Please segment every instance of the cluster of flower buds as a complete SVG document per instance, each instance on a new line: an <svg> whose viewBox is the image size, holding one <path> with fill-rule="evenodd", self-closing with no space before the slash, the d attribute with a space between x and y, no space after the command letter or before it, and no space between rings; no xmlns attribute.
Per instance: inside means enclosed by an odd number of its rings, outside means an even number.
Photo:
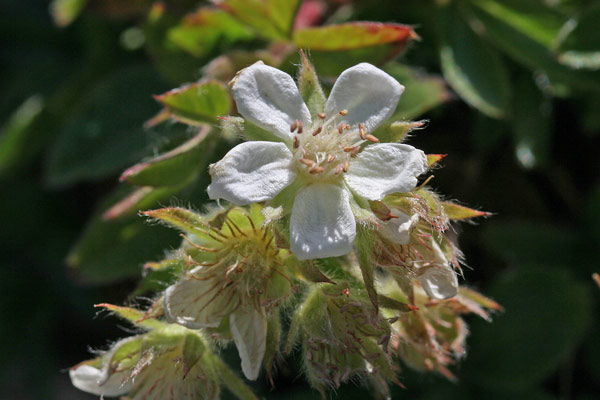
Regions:
<svg viewBox="0 0 600 400"><path fill-rule="evenodd" d="M410 130L423 126L423 122L385 122L393 113L404 87L386 73L370 64L360 64L343 72L326 98L311 64L304 57L298 87L290 76L260 62L242 70L232 82L232 92L242 118L224 117L222 128L248 137L209 169L213 180L207 190L210 198L231 202L203 214L176 207L141 212L145 216L178 229L182 236L182 245L163 260L145 265L149 275L156 271L168 271L164 292L157 293L154 304L144 312L110 306L149 332L119 342L99 358L75 366L70 373L74 384L82 390L107 396L127 393L134 398L217 398L222 383L241 398L254 398L251 392L211 350L213 343L234 343L241 359L241 369L247 380L256 380L264 370L271 379L280 356L300 353L308 382L321 393L350 380L368 382L379 396L389 397L388 382L399 384L399 359L417 370L436 371L453 380L449 366L463 354L467 328L460 315L474 313L488 320L490 311L501 307L473 290L459 286L461 253L447 235L452 222L488 215L483 212L445 201L426 186L430 178L421 178L443 155L429 155L401 142Z"/></svg>

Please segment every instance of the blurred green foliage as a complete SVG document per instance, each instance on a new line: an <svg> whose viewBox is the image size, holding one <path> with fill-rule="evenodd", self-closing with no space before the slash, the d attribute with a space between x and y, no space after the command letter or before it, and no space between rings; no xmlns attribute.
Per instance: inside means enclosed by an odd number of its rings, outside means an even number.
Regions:
<svg viewBox="0 0 600 400"><path fill-rule="evenodd" d="M393 120L425 118L431 121L427 130L416 132L410 143L430 153L448 153L432 184L442 192L497 214L477 228L462 225L460 243L473 270L466 269L466 283L478 287L506 308L491 324L473 320L467 358L458 369L459 384L404 369L399 376L408 389L395 388L396 397L428 399L510 399L594 398L600 391L600 319L597 314L600 292L591 279L591 273L600 271L600 189L598 154L600 147L600 6L593 0L461 0L418 1L316 0L223 0L218 7L207 2L179 1L54 0L50 2L7 0L0 14L0 193L1 217L0 244L4 260L0 268L0 398L92 398L72 388L63 369L86 357L86 346L101 347L124 334L109 320L94 318L92 304L104 301L121 304L139 281L142 263L177 245L178 237L162 227L147 225L137 211L179 202L200 209L206 202L207 164L218 159L239 139L220 129L219 116L235 113L226 85L239 69L258 60L293 73L301 47L309 54L326 86L346 67L365 61L381 66L407 87ZM314 394L298 376L299 364L281 364L274 393L263 377L252 387L264 397L312 398ZM336 394L341 398L364 398L368 393L349 385ZM236 359L235 352L225 352L224 358Z"/></svg>

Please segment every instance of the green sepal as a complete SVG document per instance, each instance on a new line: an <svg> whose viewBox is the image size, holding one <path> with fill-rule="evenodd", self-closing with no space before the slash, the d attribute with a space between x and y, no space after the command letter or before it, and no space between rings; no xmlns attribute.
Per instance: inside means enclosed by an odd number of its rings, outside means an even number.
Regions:
<svg viewBox="0 0 600 400"><path fill-rule="evenodd" d="M182 354L184 369L184 374L183 378L185 378L195 364L199 361L203 354L205 349L205 345L202 339L198 334L190 332L185 336L182 350Z"/></svg>
<svg viewBox="0 0 600 400"><path fill-rule="evenodd" d="M277 354L279 353L281 340L281 323L278 308L273 308L268 315L267 327L266 348L263 360L263 365L268 376L271 381L275 368L275 362Z"/></svg>
<svg viewBox="0 0 600 400"><path fill-rule="evenodd" d="M423 129L427 125L428 121L424 120L419 121L397 121L386 124L376 129L373 133L382 143L393 143L402 142L411 131L418 129Z"/></svg>
<svg viewBox="0 0 600 400"><path fill-rule="evenodd" d="M384 295L378 294L379 306L383 307L396 310L403 312L408 312L416 310L416 308L410 304L404 303Z"/></svg>
<svg viewBox="0 0 600 400"><path fill-rule="evenodd" d="M209 241L210 239L206 232L208 228L206 220L199 214L187 209L179 207L169 207L165 208L139 212L144 215L165 223L170 226L180 230L185 233L201 237Z"/></svg>
<svg viewBox="0 0 600 400"><path fill-rule="evenodd" d="M211 353L210 357L204 357L215 369L217 374L225 387L238 398L241 400L258 400L258 398L252 391L229 367L221 358Z"/></svg>
<svg viewBox="0 0 600 400"><path fill-rule="evenodd" d="M446 201L441 203L442 206L445 213L450 220L461 220L491 215L491 213L477 210L473 209L451 202Z"/></svg>
<svg viewBox="0 0 600 400"><path fill-rule="evenodd" d="M104 308L110 311L114 314L123 319L128 321L134 325L141 327L148 330L153 330L165 327L166 324L153 318L147 318L147 314L145 312L132 308L128 307L118 306L106 303L103 303L94 305L94 307L99 307Z"/></svg>
<svg viewBox="0 0 600 400"><path fill-rule="evenodd" d="M369 298L377 313L378 312L379 304L379 298L375 286L374 272L376 265L373 259L373 242L369 235L368 230L358 225L357 234L357 257L363 280Z"/></svg>
<svg viewBox="0 0 600 400"><path fill-rule="evenodd" d="M317 114L324 112L325 108L326 98L318 79L315 69L306 56L303 50L300 51L301 59L301 63L298 84L300 93L310 112L313 120L318 118Z"/></svg>

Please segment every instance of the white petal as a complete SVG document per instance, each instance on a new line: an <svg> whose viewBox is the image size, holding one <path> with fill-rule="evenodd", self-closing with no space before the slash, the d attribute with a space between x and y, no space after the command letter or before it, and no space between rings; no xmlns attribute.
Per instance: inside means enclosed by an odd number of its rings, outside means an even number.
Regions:
<svg viewBox="0 0 600 400"><path fill-rule="evenodd" d="M424 270L423 274L418 278L428 296L435 299L442 300L455 296L458 292L458 281L455 272L448 266L443 267L439 266L434 266Z"/></svg>
<svg viewBox="0 0 600 400"><path fill-rule="evenodd" d="M310 112L305 104L293 79L287 74L279 70L261 63L256 63L244 69L234 81L233 94L238 110L243 117L256 125L273 133L283 139L292 139L290 127L295 120L300 120L307 128L311 122Z"/></svg>
<svg viewBox="0 0 600 400"><path fill-rule="evenodd" d="M210 167L212 182L207 189L208 194L211 199L224 199L238 205L246 205L256 202L270 200L295 179L296 173L292 166L292 155L288 148L282 143L253 141L239 144L231 150L218 162Z"/></svg>
<svg viewBox="0 0 600 400"><path fill-rule="evenodd" d="M397 209L393 208L390 210L392 214L398 217L380 223L379 233L384 237L394 243L403 244L408 244L410 241L410 235L412 228L418 223L419 217L417 213L410 216Z"/></svg>
<svg viewBox="0 0 600 400"><path fill-rule="evenodd" d="M339 256L351 252L356 233L356 222L349 203L349 194L347 190L332 184L312 184L299 192L294 202L290 223L291 252L300 260Z"/></svg>
<svg viewBox="0 0 600 400"><path fill-rule="evenodd" d="M230 329L240 357L242 370L247 379L252 380L256 380L259 374L266 347L267 322L264 310L258 311L253 307L249 306L247 307L241 307L231 314L230 319Z"/></svg>
<svg viewBox="0 0 600 400"><path fill-rule="evenodd" d="M213 280L202 280L190 278L186 278L169 287L165 292L164 304L166 317L170 321L192 329L198 329L206 327L217 327L223 318L228 314L231 307L235 305L233 301L225 296L216 294L219 289ZM199 271L205 268L201 266L193 269L190 273L192 275L199 275Z"/></svg>
<svg viewBox="0 0 600 400"><path fill-rule="evenodd" d="M107 380L106 372L93 367L89 365L84 364L70 370L69 374L72 384L77 388L81 390L95 395L104 396L119 396L127 393L132 390L133 383L128 379L128 375L124 372L119 372L111 374Z"/></svg>
<svg viewBox="0 0 600 400"><path fill-rule="evenodd" d="M368 132L372 132L379 125L390 117L394 112L400 97L405 88L388 74L373 65L366 63L361 63L344 71L335 82L325 107L326 115L333 115L342 110L348 110L348 114L338 121L348 123L355 130L358 123L362 123Z"/></svg>
<svg viewBox="0 0 600 400"><path fill-rule="evenodd" d="M390 143L368 145L355 159L351 159L348 171L345 175L346 182L355 193L370 200L381 200L385 195L396 192L403 193L411 190L417 185L417 177L427 170L427 158L423 152L409 145Z"/></svg>

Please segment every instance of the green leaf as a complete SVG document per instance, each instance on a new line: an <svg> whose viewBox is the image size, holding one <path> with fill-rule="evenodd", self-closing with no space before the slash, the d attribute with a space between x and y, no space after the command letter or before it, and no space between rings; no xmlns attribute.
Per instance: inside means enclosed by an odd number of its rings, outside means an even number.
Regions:
<svg viewBox="0 0 600 400"><path fill-rule="evenodd" d="M142 128L143 121L156 112L156 107L150 95L162 90L163 85L155 72L148 66L139 65L118 70L100 82L96 86L74 111L70 119L65 125L50 151L46 178L51 185L64 185L83 180L101 179L132 164L150 152L153 146L152 136Z"/></svg>
<svg viewBox="0 0 600 400"><path fill-rule="evenodd" d="M298 35L296 45L306 51L320 76L336 77L344 70L362 62L368 62L375 65L380 65L398 56L406 47L408 43L418 37L410 27L396 24L364 23L355 22L346 24L332 25L316 28L307 28L294 32ZM282 67L296 65L300 63L298 54L294 54L282 63ZM360 36L370 29L374 32L366 38ZM352 38L347 44L344 40L345 34Z"/></svg>
<svg viewBox="0 0 600 400"><path fill-rule="evenodd" d="M396 79L400 83L405 86L405 90L401 97L395 113L389 118L393 120L409 120L415 118L436 107L450 99L451 95L447 89L444 80L436 76L427 75L413 68L397 63L390 63L384 68L386 72Z"/></svg>
<svg viewBox="0 0 600 400"><path fill-rule="evenodd" d="M170 186L177 185L192 181L198 174L206 168L207 156L213 152L216 139L214 135L209 135L210 129L206 127L190 139L177 147L159 156L137 164L124 171L120 177L120 181L126 181L135 185L142 186Z"/></svg>
<svg viewBox="0 0 600 400"><path fill-rule="evenodd" d="M347 23L317 27L304 28L294 31L293 38L293 42L297 47L314 51L333 51L348 50L386 44L392 44L404 48L411 40L419 38L410 26L392 23L366 22L350 22Z"/></svg>
<svg viewBox="0 0 600 400"><path fill-rule="evenodd" d="M217 46L228 48L236 42L244 40L250 40L254 38L253 34L250 30L224 11L214 8L203 7L185 17L180 24L168 30L167 37L172 43L188 52L196 57L204 57L209 55L215 50Z"/></svg>
<svg viewBox="0 0 600 400"><path fill-rule="evenodd" d="M471 326L469 361L464 365L465 373L464 378L488 388L522 389L541 382L553 372L565 358L570 355L586 330L591 319L590 286L574 279L566 270L544 266L540 268L528 268L505 276L488 290L488 294L502 304L506 311L491 323L476 321Z"/></svg>
<svg viewBox="0 0 600 400"><path fill-rule="evenodd" d="M227 90L223 84L217 81L206 81L187 85L154 97L162 103L175 119L187 124L197 126L205 124L213 124L217 121L217 117L228 113L231 106L231 99Z"/></svg>
<svg viewBox="0 0 600 400"><path fill-rule="evenodd" d="M50 5L50 12L54 20L55 24L61 27L65 27L71 24L77 17L81 12L86 5L89 0L53 0Z"/></svg>
<svg viewBox="0 0 600 400"><path fill-rule="evenodd" d="M515 145L516 157L523 167L529 168L546 165L550 158L552 138L551 121L551 105L549 99L545 97L535 84L532 77L528 74L523 74L515 81L515 89L518 94L514 100L512 126L511 131Z"/></svg>
<svg viewBox="0 0 600 400"><path fill-rule="evenodd" d="M317 114L324 112L326 99L325 95L320 84L315 70L303 51L301 51L301 58L302 62L299 75L298 84L301 95L311 113L312 120L318 119Z"/></svg>
<svg viewBox="0 0 600 400"><path fill-rule="evenodd" d="M103 284L134 276L139 276L144 262L149 259L158 259L164 256L164 248L175 247L179 244L180 238L170 230L159 226L151 226L145 223L137 214L138 210L155 206L159 201L163 201L182 189L178 187L165 187L157 189L151 189L131 198L126 197L127 201L123 204L120 197L115 201L110 202L111 205L91 219L80 238L67 257L67 264L75 273L77 278L85 282L97 284ZM117 212L114 204L122 204Z"/></svg>
<svg viewBox="0 0 600 400"><path fill-rule="evenodd" d="M555 49L557 53L557 59L561 63L576 69L580 68L585 69L596 70L600 69L600 38L597 33L600 16L600 5L596 4L586 9L582 10L576 18L570 19L566 22L561 29L558 42Z"/></svg>
<svg viewBox="0 0 600 400"><path fill-rule="evenodd" d="M33 132L31 128L38 118L44 108L44 101L39 95L34 95L30 97L17 108L2 128L0 135L0 175L7 174L5 173L18 162L26 148L29 146L29 140Z"/></svg>
<svg viewBox="0 0 600 400"><path fill-rule="evenodd" d="M506 116L510 93L510 81L503 61L494 49L489 46L467 25L456 6L447 6L440 9L440 36L441 46L440 53L442 70L445 78L453 89L468 103L483 113L494 118L502 118Z"/></svg>
<svg viewBox="0 0 600 400"><path fill-rule="evenodd" d="M225 0L219 4L225 10L233 15L234 17L254 30L256 34L265 38L279 40L289 38L295 13L299 4L299 0Z"/></svg>
<svg viewBox="0 0 600 400"><path fill-rule="evenodd" d="M562 82L585 91L600 91L600 74L589 71L573 69L559 63L556 59L551 50L552 43L549 43L549 33L533 33L546 31L539 27L540 21L544 21L547 10L538 2L531 12L520 15L518 24L513 18L514 13L520 13L512 8L515 2L506 3L493 0L472 0L471 13L485 29L486 35L506 54L533 71L542 70L548 75L551 81ZM551 26L554 37L559 33L555 21ZM561 20L561 26L565 20Z"/></svg>

